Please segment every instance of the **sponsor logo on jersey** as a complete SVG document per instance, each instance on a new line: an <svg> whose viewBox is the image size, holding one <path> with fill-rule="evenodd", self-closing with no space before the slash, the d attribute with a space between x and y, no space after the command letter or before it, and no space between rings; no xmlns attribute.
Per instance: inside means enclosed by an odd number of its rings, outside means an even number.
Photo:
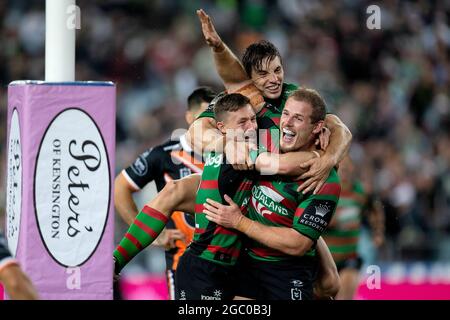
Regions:
<svg viewBox="0 0 450 320"><path fill-rule="evenodd" d="M303 286L303 282L300 280L292 280L291 283L293 286L294 287L301 287Z"/></svg>
<svg viewBox="0 0 450 320"><path fill-rule="evenodd" d="M254 186L252 189L252 205L257 212L262 216L269 215L275 213L285 216L289 215L287 208L280 204L285 198L276 191L265 186Z"/></svg>
<svg viewBox="0 0 450 320"><path fill-rule="evenodd" d="M192 174L192 171L188 168L182 168L180 169L179 170L179 174L180 178L182 178L188 176Z"/></svg>
<svg viewBox="0 0 450 320"><path fill-rule="evenodd" d="M215 168L219 167L222 163L223 158L223 154L213 155L214 154L209 154L206 159L205 164L207 166L212 166Z"/></svg>
<svg viewBox="0 0 450 320"><path fill-rule="evenodd" d="M132 165L131 168L135 174L141 177L146 175L145 174L147 173L148 169L147 161L145 159L143 155L142 155L138 157Z"/></svg>
<svg viewBox="0 0 450 320"><path fill-rule="evenodd" d="M301 217L300 222L301 224L306 225L314 229L319 232L323 232L326 228L331 219L332 213L335 209L336 205L335 201L319 199L314 199L304 211Z"/></svg>
<svg viewBox="0 0 450 320"><path fill-rule="evenodd" d="M303 287L303 282L300 280L294 279L290 281L292 286L291 291L291 299L294 300L302 300L302 292L299 288Z"/></svg>
<svg viewBox="0 0 450 320"><path fill-rule="evenodd" d="M321 217L324 217L329 211L330 213L330 208L326 205L328 204L318 204L320 205L315 206L316 213L315 214Z"/></svg>
<svg viewBox="0 0 450 320"><path fill-rule="evenodd" d="M222 292L221 290L215 290L213 294L213 296L209 296L201 295L201 300L221 300Z"/></svg>
<svg viewBox="0 0 450 320"><path fill-rule="evenodd" d="M302 291L298 288L291 288L291 299L296 301L301 300L302 300Z"/></svg>

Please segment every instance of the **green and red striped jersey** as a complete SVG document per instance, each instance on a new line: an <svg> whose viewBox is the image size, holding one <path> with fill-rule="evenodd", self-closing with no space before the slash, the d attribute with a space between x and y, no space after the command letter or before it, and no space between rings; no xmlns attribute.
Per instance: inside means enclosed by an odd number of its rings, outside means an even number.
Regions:
<svg viewBox="0 0 450 320"><path fill-rule="evenodd" d="M224 228L206 219L206 215L202 213L204 204L208 198L225 204L223 197L226 194L232 198L234 202L238 204L244 213L247 209L247 203L252 184L253 172L249 177L245 177L243 172L234 170L224 159L222 154L211 153L207 156L200 186L196 199L195 221L196 225L193 241L189 248L191 252L204 259L225 265L234 265L239 257L242 245L240 235L237 231ZM280 134L279 127L281 112L274 105L266 104L257 116L258 126L261 130L258 139L259 151L278 152ZM284 83L283 92L279 99L279 104L283 106L291 92L298 87ZM225 93L221 93L199 117L214 117L214 103Z"/></svg>
<svg viewBox="0 0 450 320"><path fill-rule="evenodd" d="M325 230L330 222L337 205L341 188L339 178L335 169L333 169L330 174L325 184L319 193L315 195L311 193L304 195L296 191L299 186L302 182L297 181L295 182L291 179L277 176L270 179L263 177L264 180L255 181L249 203L248 216L251 219L268 226L292 228L315 242ZM248 246L249 254L252 258L265 261L280 261L293 259L293 257L274 249L268 247L256 241L249 239ZM313 247L305 254L311 256L315 256L315 250Z"/></svg>
<svg viewBox="0 0 450 320"><path fill-rule="evenodd" d="M323 236L337 265L348 259L357 258L357 246L359 239L362 215L363 207L364 209L365 194L362 185L357 181L350 190L342 190L336 211L329 227L325 232Z"/></svg>
<svg viewBox="0 0 450 320"><path fill-rule="evenodd" d="M252 172L235 171L232 166L226 163L223 154L210 153L206 158L205 164L199 188L197 193L195 209L195 229L193 241L187 250L201 258L223 265L234 265L239 257L242 245L240 233L235 230L228 229L206 219L206 215L203 212L205 201L209 199L225 204L224 195L226 194L232 198L235 203L239 205L245 213L252 183Z"/></svg>

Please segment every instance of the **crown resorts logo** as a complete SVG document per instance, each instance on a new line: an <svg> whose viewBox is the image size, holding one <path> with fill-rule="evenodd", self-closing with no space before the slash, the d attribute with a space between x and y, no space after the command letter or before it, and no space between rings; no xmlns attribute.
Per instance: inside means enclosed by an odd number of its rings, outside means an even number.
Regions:
<svg viewBox="0 0 450 320"><path fill-rule="evenodd" d="M318 204L320 205L315 206L316 214L317 215L321 217L324 217L329 211L330 213L330 208L326 205L322 204Z"/></svg>

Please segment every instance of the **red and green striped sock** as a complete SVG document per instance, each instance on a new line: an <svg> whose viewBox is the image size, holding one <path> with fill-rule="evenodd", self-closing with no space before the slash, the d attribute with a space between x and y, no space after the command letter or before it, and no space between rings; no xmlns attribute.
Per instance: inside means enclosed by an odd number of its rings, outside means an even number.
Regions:
<svg viewBox="0 0 450 320"><path fill-rule="evenodd" d="M123 238L120 242L113 254L116 262L115 270L117 274L134 256L135 256L154 241L165 227L166 223L168 222L168 218L158 211L146 205L136 217L134 221Z"/></svg>

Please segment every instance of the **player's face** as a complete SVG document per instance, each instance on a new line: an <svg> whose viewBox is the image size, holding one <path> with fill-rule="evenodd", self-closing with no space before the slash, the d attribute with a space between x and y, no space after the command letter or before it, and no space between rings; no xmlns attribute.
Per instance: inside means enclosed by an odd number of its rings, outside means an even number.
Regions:
<svg viewBox="0 0 450 320"><path fill-rule="evenodd" d="M255 68L252 69L252 80L254 84L262 93L264 97L271 99L276 99L280 97L282 91L282 87L284 78L284 71L279 57L276 57L269 62L269 58L264 59L261 66L261 70L255 70Z"/></svg>
<svg viewBox="0 0 450 320"><path fill-rule="evenodd" d="M251 105L247 105L235 112L228 112L226 118L223 122L223 127L221 131L226 134L228 139L232 135L244 137L255 137L257 128L256 115Z"/></svg>
<svg viewBox="0 0 450 320"><path fill-rule="evenodd" d="M311 123L312 107L309 103L292 99L288 99L282 114L280 122L280 148L282 152L299 151L303 146L308 146L312 143L314 143L316 134L319 133L323 125L323 121L313 124Z"/></svg>

